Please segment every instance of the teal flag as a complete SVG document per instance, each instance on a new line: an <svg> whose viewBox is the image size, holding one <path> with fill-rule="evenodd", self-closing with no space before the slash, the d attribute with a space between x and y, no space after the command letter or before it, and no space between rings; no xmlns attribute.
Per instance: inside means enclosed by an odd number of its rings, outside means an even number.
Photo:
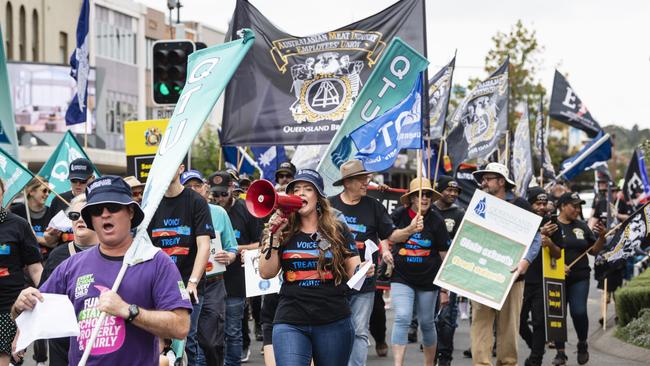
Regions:
<svg viewBox="0 0 650 366"><path fill-rule="evenodd" d="M14 111L13 107L7 68L4 48L0 46L0 147L10 156L17 160L19 159L18 141L16 131L14 117ZM1 28L0 31L0 45L4 45Z"/></svg>
<svg viewBox="0 0 650 366"><path fill-rule="evenodd" d="M187 80L162 139L152 165L144 192L142 208L146 216L138 228L134 243L126 254L124 261L130 266L152 258L153 247L146 230L163 196L194 140L235 71L253 44L255 37L253 32L245 28L239 32L241 39L194 52L189 56Z"/></svg>
<svg viewBox="0 0 650 366"><path fill-rule="evenodd" d="M67 131L59 144L47 162L43 166L39 172L38 175L48 180L51 189L55 192L59 194L69 191L72 188L68 179L69 167L70 162L78 158L85 158L90 161L88 156L71 132ZM93 164L94 174L96 178L102 176ZM53 193L48 197L47 204L49 205L55 196Z"/></svg>
<svg viewBox="0 0 650 366"><path fill-rule="evenodd" d="M331 184L340 178L339 166L356 155L357 149L350 137L351 133L366 123L370 122L398 104L408 96L421 72L426 69L429 63L427 59L396 36L390 43L385 53L381 58L360 93L350 112L344 120L327 149L317 169L324 179L326 194L331 195L338 193L337 189Z"/></svg>
<svg viewBox="0 0 650 366"><path fill-rule="evenodd" d="M4 181L5 190L2 201L2 207L6 207L16 195L20 193L23 188L32 180L33 174L15 159L7 152L4 149L0 148L0 179Z"/></svg>

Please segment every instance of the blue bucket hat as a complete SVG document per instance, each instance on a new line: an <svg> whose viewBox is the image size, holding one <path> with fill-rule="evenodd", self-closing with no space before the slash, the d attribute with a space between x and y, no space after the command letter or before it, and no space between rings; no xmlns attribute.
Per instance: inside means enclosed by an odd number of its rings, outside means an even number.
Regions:
<svg viewBox="0 0 650 366"><path fill-rule="evenodd" d="M323 180L321 176L317 171L310 169L300 169L296 174L293 180L286 185L285 193L289 194L292 190L293 185L298 182L307 182L313 184L321 197L326 198L326 196L324 193L324 185Z"/></svg>
<svg viewBox="0 0 650 366"><path fill-rule="evenodd" d="M196 179L204 183L204 179L200 172L196 170L190 170L183 172L180 177L180 184L185 185L188 181L192 179Z"/></svg>
<svg viewBox="0 0 650 366"><path fill-rule="evenodd" d="M95 180L86 187L86 194L87 202L81 210L81 215L89 229L94 230L90 214L88 208L92 206L109 204L113 203L125 206L132 206L134 210L134 215L131 221L131 229L136 227L144 220L144 214L138 203L133 200L130 186L120 177L107 175Z"/></svg>

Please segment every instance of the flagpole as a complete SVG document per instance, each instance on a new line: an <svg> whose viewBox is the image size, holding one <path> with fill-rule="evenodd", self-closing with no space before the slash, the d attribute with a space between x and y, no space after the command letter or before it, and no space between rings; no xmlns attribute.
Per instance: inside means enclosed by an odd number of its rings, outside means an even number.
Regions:
<svg viewBox="0 0 650 366"><path fill-rule="evenodd" d="M50 189L49 185L42 180L38 175L34 175L33 178L37 180L42 186L47 188ZM51 193L55 194L56 198L57 197L64 203L68 206L70 206L70 203L60 195L56 192L53 190L51 190Z"/></svg>
<svg viewBox="0 0 650 366"><path fill-rule="evenodd" d="M506 131L505 151L505 164L508 169L509 169L509 159L510 153L509 155L510 143L510 132L508 128Z"/></svg>
<svg viewBox="0 0 650 366"><path fill-rule="evenodd" d="M545 128L544 117L542 114L541 118L538 118L540 125L540 135L541 140L540 157L541 164L540 169L540 186L543 187L544 175L543 177L544 172L545 154ZM538 113L543 114L543 93L540 96L540 101L538 111Z"/></svg>
<svg viewBox="0 0 650 366"><path fill-rule="evenodd" d="M603 290L602 309L603 327L603 331L606 331L607 325L607 321L606 317L607 315L607 311L608 283L608 279L606 276L604 279Z"/></svg>
<svg viewBox="0 0 650 366"><path fill-rule="evenodd" d="M435 167L434 176L434 181L431 183L434 187L437 181L440 164L442 153L442 147L446 142L442 135L439 144L438 153Z"/></svg>

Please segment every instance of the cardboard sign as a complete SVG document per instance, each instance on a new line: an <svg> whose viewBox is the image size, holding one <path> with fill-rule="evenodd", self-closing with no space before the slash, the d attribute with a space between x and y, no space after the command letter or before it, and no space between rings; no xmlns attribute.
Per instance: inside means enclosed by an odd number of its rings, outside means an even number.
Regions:
<svg viewBox="0 0 650 366"><path fill-rule="evenodd" d="M551 257L549 248L542 248L543 275L544 301L545 323L545 332L547 341L567 341L566 312L566 295L564 249L559 259L555 259Z"/></svg>
<svg viewBox="0 0 650 366"><path fill-rule="evenodd" d="M252 297L269 294L276 293L280 291L282 277L280 273L271 279L262 279L259 274L259 249L254 250L248 250L244 252L245 281L246 287L246 297Z"/></svg>
<svg viewBox="0 0 650 366"><path fill-rule="evenodd" d="M476 190L459 229L436 277L434 284L447 289L485 305L500 310L517 276L512 270L525 255L537 231L541 217L482 191Z"/></svg>
<svg viewBox="0 0 650 366"><path fill-rule="evenodd" d="M226 266L218 262L214 258L214 256L223 250L219 231L215 231L216 238L210 240L210 250L208 259L208 263L206 266L206 277L209 278L213 277L226 271Z"/></svg>

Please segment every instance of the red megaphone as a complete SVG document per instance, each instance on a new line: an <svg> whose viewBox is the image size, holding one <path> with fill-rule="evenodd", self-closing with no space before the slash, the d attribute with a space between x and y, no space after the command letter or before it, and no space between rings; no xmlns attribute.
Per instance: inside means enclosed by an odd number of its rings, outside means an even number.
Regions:
<svg viewBox="0 0 650 366"><path fill-rule="evenodd" d="M249 212L256 218L263 218L269 215L274 211L279 208L285 217L302 207L302 199L295 195L290 195L276 192L272 183L267 180L261 179L253 182L250 186L246 194L246 205ZM275 226L271 228L272 233L278 229Z"/></svg>

